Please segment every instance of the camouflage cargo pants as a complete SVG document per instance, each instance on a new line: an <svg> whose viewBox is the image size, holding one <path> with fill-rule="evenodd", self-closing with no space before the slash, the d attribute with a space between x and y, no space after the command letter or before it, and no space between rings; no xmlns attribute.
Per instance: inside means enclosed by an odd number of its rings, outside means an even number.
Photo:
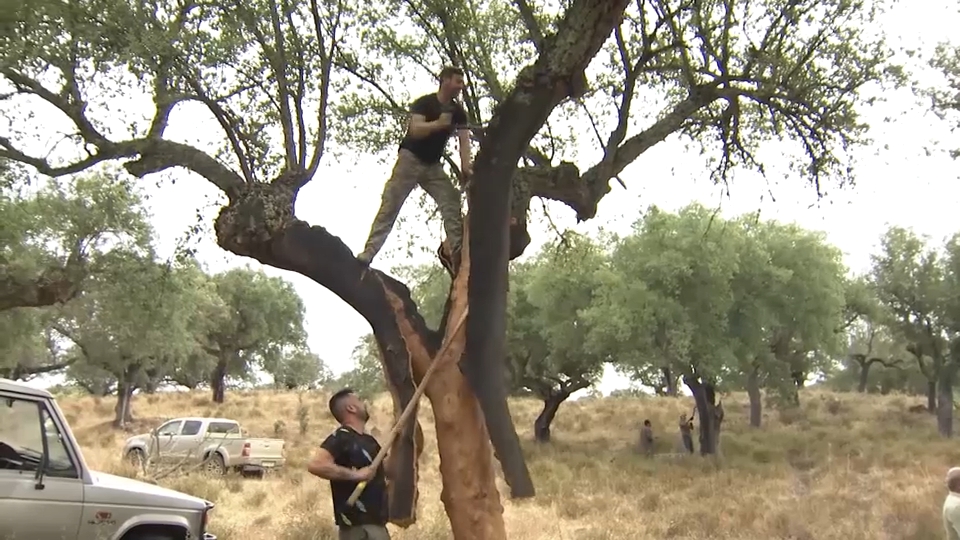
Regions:
<svg viewBox="0 0 960 540"><path fill-rule="evenodd" d="M459 247L462 239L462 218L460 194L439 163L426 165L411 152L400 148L395 166L383 189L380 207L373 222L367 242L359 258L367 262L372 261L385 242L398 216L405 201L415 186L419 185L436 203L442 218L447 240L451 248L455 249Z"/></svg>
<svg viewBox="0 0 960 540"><path fill-rule="evenodd" d="M363 525L359 526L345 527L339 529L339 540L390 540L390 536L386 527L377 525Z"/></svg>

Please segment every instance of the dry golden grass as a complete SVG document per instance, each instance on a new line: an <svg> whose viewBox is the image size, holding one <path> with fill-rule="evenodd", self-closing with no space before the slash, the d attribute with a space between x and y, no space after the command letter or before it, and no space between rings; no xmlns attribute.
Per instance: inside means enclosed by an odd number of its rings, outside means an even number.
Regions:
<svg viewBox="0 0 960 540"><path fill-rule="evenodd" d="M585 400L564 404L554 425L554 443L543 448L528 442L539 405L535 400L515 400L511 403L538 493L534 500L503 502L510 539L638 540L643 539L869 539L923 540L942 537L939 513L945 491L942 480L947 467L960 463L956 442L938 439L932 417L907 411L917 398L865 396L804 391L802 408L787 415L768 409L762 430L749 428L744 396L725 397L726 415L719 462L692 457L644 459L630 451L640 422L647 417L654 423L660 452L675 453L679 436L674 423L680 413L689 411L691 400L666 398ZM136 397L133 404L139 432L163 418L186 415L227 416L241 421L254 436L275 436L279 419L288 450L288 468L263 480L234 478L212 479L199 474L165 478L163 485L215 501L211 530L222 540L257 538L296 540L335 538L328 484L305 473L304 464L315 447L335 426L326 408L326 394L304 394L309 432L299 437L298 399L295 393L229 392L224 406L212 405L206 393L168 394ZM109 429L114 401L89 397L63 397L60 402L92 468L130 476L135 473L121 463L119 453L126 434ZM451 538L439 498L438 460L429 405L425 400L419 416L428 439L421 465L421 497L418 523L405 531L390 526L395 540L427 540ZM382 437L391 428L390 399L384 394L371 403L372 429Z"/></svg>

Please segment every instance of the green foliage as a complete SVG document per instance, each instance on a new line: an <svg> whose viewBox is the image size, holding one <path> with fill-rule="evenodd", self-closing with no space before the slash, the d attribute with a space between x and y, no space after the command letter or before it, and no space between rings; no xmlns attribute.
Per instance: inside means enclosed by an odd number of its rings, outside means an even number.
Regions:
<svg viewBox="0 0 960 540"><path fill-rule="evenodd" d="M290 390L301 388L315 388L327 385L332 378L331 373L319 356L307 350L297 349L285 353L278 364L269 367L268 372L273 376L276 387Z"/></svg>
<svg viewBox="0 0 960 540"><path fill-rule="evenodd" d="M303 347L306 337L304 327L305 308L302 300L289 282L278 277L270 277L263 272L245 268L237 268L220 273L211 278L213 294L205 308L206 316L201 328L205 335L206 350L224 364L230 377L251 378L253 367L261 367L272 373L281 373L286 347Z"/></svg>
<svg viewBox="0 0 960 540"><path fill-rule="evenodd" d="M35 309L67 299L72 295L38 295L37 290L64 279L69 290L80 291L111 272L112 254L122 250L143 250L148 246L151 230L140 193L130 179L105 171L77 177L69 181L35 180L35 186L28 185L29 177L12 177L8 188L0 191L0 215L5 216L0 225L0 280L4 285L0 298L0 370L14 376L25 377L65 365L66 359L50 329L50 321L56 317L56 309Z"/></svg>
<svg viewBox="0 0 960 540"><path fill-rule="evenodd" d="M757 220L753 215L727 220L699 205L691 205L673 214L653 208L635 224L633 233L617 242L610 257L610 271L601 277L601 292L588 312L594 331L593 344L603 348L620 369L642 384L666 387L664 367L671 376L686 376L742 389L748 373L756 372L763 384L772 389L796 392L792 374L822 371L843 348L841 330L847 301L845 272L839 251L826 243L822 234L805 231L796 226Z"/></svg>
<svg viewBox="0 0 960 540"><path fill-rule="evenodd" d="M507 341L508 353L508 368L513 386L528 390L543 399L559 396L564 399L572 393L589 387L596 382L607 359L604 349L592 349L589 339L593 327L583 314L592 304L607 265L607 256L602 245L582 235L568 232L560 239L548 244L527 263L517 265L512 272L509 294Z"/></svg>
<svg viewBox="0 0 960 540"><path fill-rule="evenodd" d="M375 338L372 334L366 334L360 341L354 349L352 356L356 367L343 373L331 383L331 387L335 390L346 387L350 387L360 395L368 398L386 390L386 386L380 362L380 353Z"/></svg>
<svg viewBox="0 0 960 540"><path fill-rule="evenodd" d="M451 283L449 275L441 266L434 264L426 264L417 266L403 265L394 269L395 273L409 285L411 292L411 297L417 305L419 312L429 327L438 328L442 319Z"/></svg>
<svg viewBox="0 0 960 540"><path fill-rule="evenodd" d="M195 329L202 322L196 297L205 277L196 266L158 263L151 253L111 252L109 263L79 298L65 306L60 320L53 327L73 342L81 359L71 372L77 383L90 389L107 389L111 383L108 374L117 382L121 399L137 388L148 384L151 377L170 369L179 361L198 351Z"/></svg>
<svg viewBox="0 0 960 540"><path fill-rule="evenodd" d="M881 252L873 257L872 277L876 285L879 300L891 315L890 323L895 331L911 344L920 357L927 357L932 361L929 373L933 379L942 361L946 346L939 317L946 292L943 278L944 272L938 252L928 248L923 240L910 231L899 227L891 227L881 239Z"/></svg>
<svg viewBox="0 0 960 540"><path fill-rule="evenodd" d="M944 78L941 85L924 90L931 99L933 110L940 118L952 124L951 128L955 130L960 124L960 47L949 44L940 44L937 48L933 57L930 61L930 65L941 73ZM960 146L954 146L950 154L955 158L960 156Z"/></svg>

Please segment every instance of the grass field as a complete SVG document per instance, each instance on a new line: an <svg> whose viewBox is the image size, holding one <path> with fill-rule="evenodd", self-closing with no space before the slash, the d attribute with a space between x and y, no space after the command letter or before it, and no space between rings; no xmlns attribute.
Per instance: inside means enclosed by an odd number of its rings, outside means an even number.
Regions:
<svg viewBox="0 0 960 540"><path fill-rule="evenodd" d="M804 391L801 409L784 414L768 408L761 430L748 427L745 396L733 395L724 398L726 413L719 461L673 456L680 440L674 423L680 413L690 411L690 398L611 398L564 403L554 426L554 443L541 447L529 442L539 402L515 399L511 404L539 495L533 500L503 502L510 539L632 540L637 539L792 539L797 540L868 539L924 540L943 538L939 514L945 491L942 479L948 467L960 463L960 443L938 438L932 416L906 410L923 400L901 396L867 396ZM187 415L227 416L241 421L254 436L282 436L287 440L288 468L263 480L228 477L214 479L195 474L164 478L161 484L217 502L210 529L222 540L274 539L295 540L335 538L328 484L305 473L304 464L315 447L335 426L326 408L326 394L303 393L302 410L296 393L228 392L226 404L216 407L205 392L134 397L135 431L142 432L165 418ZM130 434L111 430L113 399L63 397L60 401L92 467L109 473L135 475L120 459L121 442ZM392 536L400 540L430 540L451 538L439 498L438 461L429 406L424 402L420 417L427 440L421 467L421 497L418 523L405 531L391 526ZM642 419L652 420L660 452L668 455L647 460L631 452ZM390 429L390 398L384 394L371 403L371 427L382 437ZM301 419L309 425L306 436L298 435Z"/></svg>

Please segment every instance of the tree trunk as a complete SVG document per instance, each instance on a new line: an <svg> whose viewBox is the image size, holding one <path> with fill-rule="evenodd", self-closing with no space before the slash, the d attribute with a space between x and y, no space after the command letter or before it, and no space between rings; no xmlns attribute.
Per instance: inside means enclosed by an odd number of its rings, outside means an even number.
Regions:
<svg viewBox="0 0 960 540"><path fill-rule="evenodd" d="M442 481L441 500L451 523L451 529L455 539L500 540L506 538L502 507L496 485L488 425L479 401L461 370L468 344L470 318L477 316L472 308L464 328L455 335L445 357L430 360L434 353L416 345L421 340L420 336L401 325L401 331L406 331L405 342L412 347L411 364L415 380L419 382L432 362L442 362L428 381L425 391L434 412ZM454 323L459 319L469 302L468 284L472 269L470 224L464 223L464 241L459 270L452 282L442 329L445 340L450 339ZM403 314L403 301L388 290L388 297L399 315ZM497 372L497 378L502 382L502 372Z"/></svg>
<svg viewBox="0 0 960 540"><path fill-rule="evenodd" d="M759 368L754 365L748 375L747 384L747 391L749 399L750 413L750 423L751 427L760 427L762 420L762 404L759 375Z"/></svg>
<svg viewBox="0 0 960 540"><path fill-rule="evenodd" d="M126 428L126 423L133 421L131 403L132 395L135 389L135 382L140 370L140 365L134 362L127 365L125 369L118 374L117 381L117 402L115 406L115 417L112 426L121 430Z"/></svg>
<svg viewBox="0 0 960 540"><path fill-rule="evenodd" d="M860 370L859 374L858 391L860 393L865 393L868 385L869 377L869 373L872 363L868 360L869 361L859 362Z"/></svg>
<svg viewBox="0 0 960 540"><path fill-rule="evenodd" d="M937 383L938 389L938 397L937 418L938 430L941 436L948 438L952 437L952 424L954 403L953 400L953 386L956 373L958 367L951 361L944 364L939 371L939 375Z"/></svg>
<svg viewBox="0 0 960 540"><path fill-rule="evenodd" d="M543 408L534 423L534 435L536 442L543 443L548 443L551 439L551 427L552 423L555 418L560 406L565 400L569 398L569 393L558 392L549 394L546 398L542 398L544 403Z"/></svg>
<svg viewBox="0 0 960 540"><path fill-rule="evenodd" d="M663 380L666 391L666 395L670 397L675 397L678 395L677 378L669 367L662 367L661 370Z"/></svg>
<svg viewBox="0 0 960 540"><path fill-rule="evenodd" d="M927 408L929 413L935 414L937 409L937 402L936 398L937 394L937 382L934 378L933 380L928 380L927 389Z"/></svg>
<svg viewBox="0 0 960 540"><path fill-rule="evenodd" d="M722 422L722 414L716 402L715 389L711 383L701 381L699 376L683 375L684 382L691 391L696 402L699 419L699 430L700 452L704 456L717 454L720 427Z"/></svg>
<svg viewBox="0 0 960 540"><path fill-rule="evenodd" d="M221 353L218 357L217 363L211 373L210 380L210 384L212 392L212 401L221 405L225 400L226 378L228 366L228 358L226 353Z"/></svg>
<svg viewBox="0 0 960 540"><path fill-rule="evenodd" d="M112 423L113 427L119 429L125 429L127 422L133 421L131 403L132 395L134 388L132 383L124 381L118 384L117 395L117 401L115 407L115 417Z"/></svg>

